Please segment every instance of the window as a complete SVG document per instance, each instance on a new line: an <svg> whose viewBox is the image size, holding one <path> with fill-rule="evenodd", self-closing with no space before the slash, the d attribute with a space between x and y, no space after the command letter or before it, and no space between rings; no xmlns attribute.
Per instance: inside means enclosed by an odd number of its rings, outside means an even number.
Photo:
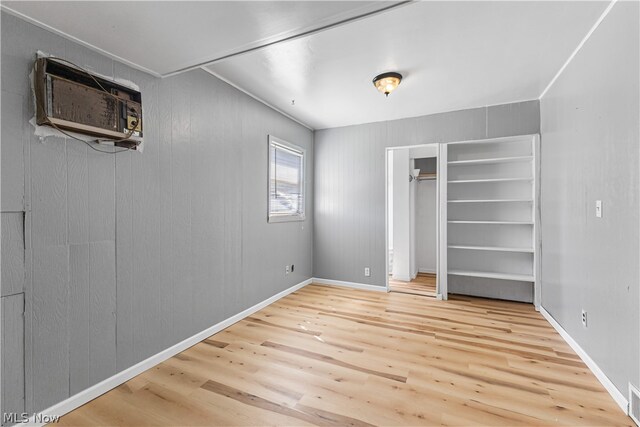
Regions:
<svg viewBox="0 0 640 427"><path fill-rule="evenodd" d="M305 219L305 202L304 198L305 178L304 174L305 154L304 149L269 135L269 171L268 222L300 221Z"/></svg>

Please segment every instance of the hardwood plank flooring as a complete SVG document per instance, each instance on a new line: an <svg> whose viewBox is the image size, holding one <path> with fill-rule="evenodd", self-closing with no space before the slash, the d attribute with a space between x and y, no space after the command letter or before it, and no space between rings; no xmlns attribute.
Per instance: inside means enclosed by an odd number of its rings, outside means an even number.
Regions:
<svg viewBox="0 0 640 427"><path fill-rule="evenodd" d="M390 291L433 297L436 297L436 275L429 273L418 273L416 278L408 282L393 279L389 276L389 287Z"/></svg>
<svg viewBox="0 0 640 427"><path fill-rule="evenodd" d="M587 367L532 305L459 296L446 301L399 293L384 293L315 285L310 285L284 298L147 371L61 418L59 425L163 425L318 426L513 425L632 425Z"/></svg>

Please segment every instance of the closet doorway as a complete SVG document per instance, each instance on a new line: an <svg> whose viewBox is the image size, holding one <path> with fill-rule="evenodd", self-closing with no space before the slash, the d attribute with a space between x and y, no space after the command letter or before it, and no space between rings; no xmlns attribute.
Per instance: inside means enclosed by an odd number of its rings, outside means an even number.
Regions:
<svg viewBox="0 0 640 427"><path fill-rule="evenodd" d="M440 144L426 144L424 145L388 148L386 152L386 246L387 290L391 292L400 292L435 298L442 298L439 286L438 274L439 266L440 217L439 158Z"/></svg>

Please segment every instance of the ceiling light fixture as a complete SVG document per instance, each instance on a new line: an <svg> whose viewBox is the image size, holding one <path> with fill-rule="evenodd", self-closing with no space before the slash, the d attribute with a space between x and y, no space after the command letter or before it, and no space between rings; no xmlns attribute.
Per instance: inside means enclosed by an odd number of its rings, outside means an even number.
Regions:
<svg viewBox="0 0 640 427"><path fill-rule="evenodd" d="M373 83L377 90L383 93L387 96L397 88L400 83L402 79L402 75L396 72L387 72L377 76L373 79Z"/></svg>

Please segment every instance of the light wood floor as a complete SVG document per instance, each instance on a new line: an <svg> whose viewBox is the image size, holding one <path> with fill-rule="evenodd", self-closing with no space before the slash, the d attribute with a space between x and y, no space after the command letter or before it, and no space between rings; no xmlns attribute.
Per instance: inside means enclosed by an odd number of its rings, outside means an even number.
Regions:
<svg viewBox="0 0 640 427"><path fill-rule="evenodd" d="M418 273L417 277L409 282L396 280L389 277L389 289L394 292L400 292L425 296L436 297L436 275L428 273Z"/></svg>
<svg viewBox="0 0 640 427"><path fill-rule="evenodd" d="M405 294L364 291L313 285L303 288L174 357L63 417L61 425L241 425L246 426L283 425L466 425L633 425L588 369L532 305L463 297L443 301Z"/></svg>

